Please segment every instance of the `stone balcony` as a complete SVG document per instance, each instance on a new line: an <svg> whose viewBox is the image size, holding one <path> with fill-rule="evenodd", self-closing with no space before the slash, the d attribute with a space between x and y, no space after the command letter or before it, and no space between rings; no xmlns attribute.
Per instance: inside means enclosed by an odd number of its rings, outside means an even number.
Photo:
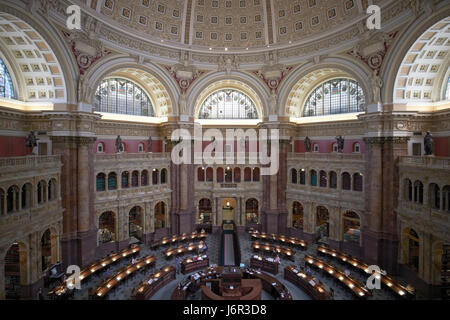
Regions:
<svg viewBox="0 0 450 320"><path fill-rule="evenodd" d="M313 161L336 162L343 162L341 161L350 162L365 162L365 155L360 153L349 154L343 153L317 153L311 152L309 153L288 153L288 161Z"/></svg>
<svg viewBox="0 0 450 320"><path fill-rule="evenodd" d="M14 157L0 158L0 182L3 181L12 179L16 180L22 177L28 177L31 172L31 176L43 176L47 174L54 174L56 171L59 175L62 164L60 155L52 155L50 156L32 156Z"/></svg>
<svg viewBox="0 0 450 320"><path fill-rule="evenodd" d="M434 169L450 171L450 158L439 157L429 156L404 156L400 157L399 164L401 166L414 167L424 169Z"/></svg>

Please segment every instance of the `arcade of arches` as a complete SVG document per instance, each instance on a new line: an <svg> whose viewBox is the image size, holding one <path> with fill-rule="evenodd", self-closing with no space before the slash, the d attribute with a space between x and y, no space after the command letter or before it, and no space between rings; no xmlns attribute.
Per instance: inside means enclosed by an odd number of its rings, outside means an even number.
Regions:
<svg viewBox="0 0 450 320"><path fill-rule="evenodd" d="M450 287L448 268L450 261L450 1L377 1L384 13L382 30L368 31L362 24L369 1L317 0L320 5L285 5L289 1L265 0L269 11L257 1L245 0L246 7L213 8L211 1L193 1L189 10L177 0L161 1L159 7L135 0L74 0L50 1L0 0L0 299L33 299L54 265L64 268L70 265L85 266L132 243L147 245L164 237L205 229L218 234L224 221L232 220L240 233L251 228L264 232L299 237L311 244L322 243L355 256L392 274L406 279L427 297L438 296ZM251 139L263 129L279 129L278 153L269 155L278 161L277 174L265 175L267 163L251 162L249 151L262 149ZM170 156L178 145L200 145L204 153L234 155L243 150L246 163L210 162L175 163ZM69 4L80 5L83 17L82 31L67 30L64 13ZM243 136L223 143L216 137L227 135L227 129L242 129ZM203 142L198 143L194 128L202 126ZM190 133L191 137L171 137L177 129Z"/></svg>

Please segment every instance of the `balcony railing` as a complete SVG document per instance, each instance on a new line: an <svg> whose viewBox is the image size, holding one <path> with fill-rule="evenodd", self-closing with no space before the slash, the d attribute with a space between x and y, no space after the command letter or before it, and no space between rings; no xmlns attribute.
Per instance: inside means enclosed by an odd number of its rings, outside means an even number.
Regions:
<svg viewBox="0 0 450 320"><path fill-rule="evenodd" d="M17 169L18 168L24 168L30 169L40 167L47 165L56 165L60 164L61 160L61 155L39 156L33 156L29 156L17 157L12 157L0 158L0 168L4 169L11 168Z"/></svg>
<svg viewBox="0 0 450 320"><path fill-rule="evenodd" d="M400 165L404 165L434 169L441 169L450 170L450 158L439 157L425 156L401 156L399 162Z"/></svg>
<svg viewBox="0 0 450 320"><path fill-rule="evenodd" d="M335 153L288 153L288 160L313 161L328 161L326 162L333 161L364 161L364 154L355 154Z"/></svg>
<svg viewBox="0 0 450 320"><path fill-rule="evenodd" d="M151 160L155 161L160 160L167 160L171 157L170 156L169 154L161 153L117 153L113 154L96 154L96 161L114 161L141 160Z"/></svg>

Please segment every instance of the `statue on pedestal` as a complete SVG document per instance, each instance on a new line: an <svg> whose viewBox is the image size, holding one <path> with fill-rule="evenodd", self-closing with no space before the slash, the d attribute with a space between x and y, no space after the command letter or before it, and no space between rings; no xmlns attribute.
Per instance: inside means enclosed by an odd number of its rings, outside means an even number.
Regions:
<svg viewBox="0 0 450 320"><path fill-rule="evenodd" d="M25 142L26 146L26 147L31 148L31 154L34 155L36 154L34 148L37 147L37 139L34 133L34 131L30 131L30 132L26 138Z"/></svg>
<svg viewBox="0 0 450 320"><path fill-rule="evenodd" d="M305 151L307 152L311 152L311 141L309 137L307 135L304 141Z"/></svg>
<svg viewBox="0 0 450 320"><path fill-rule="evenodd" d="M152 140L151 135L148 140L148 152L151 153L152 153Z"/></svg>
<svg viewBox="0 0 450 320"><path fill-rule="evenodd" d="M338 152L343 152L344 146L344 138L340 135L341 136L337 136L336 139L338 148Z"/></svg>
<svg viewBox="0 0 450 320"><path fill-rule="evenodd" d="M434 143L433 138L429 131L427 131L425 136L424 139L424 147L425 155L433 155Z"/></svg>
<svg viewBox="0 0 450 320"><path fill-rule="evenodd" d="M123 145L120 135L118 135L116 139L116 144L115 142L116 148L116 152L119 153L123 152L124 151L123 149Z"/></svg>

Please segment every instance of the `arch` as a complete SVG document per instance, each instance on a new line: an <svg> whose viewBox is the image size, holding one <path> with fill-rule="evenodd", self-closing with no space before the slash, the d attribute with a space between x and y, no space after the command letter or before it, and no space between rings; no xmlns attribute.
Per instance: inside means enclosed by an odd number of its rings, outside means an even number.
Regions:
<svg viewBox="0 0 450 320"><path fill-rule="evenodd" d="M117 174L114 172L110 172L108 175L108 190L116 190L117 188Z"/></svg>
<svg viewBox="0 0 450 320"><path fill-rule="evenodd" d="M247 167L245 168L244 169L244 182L251 182L252 180L252 169L248 167Z"/></svg>
<svg viewBox="0 0 450 320"><path fill-rule="evenodd" d="M0 216L5 215L6 213L6 197L5 192L4 190L0 188Z"/></svg>
<svg viewBox="0 0 450 320"><path fill-rule="evenodd" d="M330 79L342 78L348 78L353 79L360 84L367 102L372 100L369 80L370 78L370 72L366 67L351 59L339 57L328 57L318 64L310 62L303 65L291 73L283 82L280 90L279 99L279 105L283 107L280 114L295 117L301 117L304 105L309 93L311 93L317 85Z"/></svg>
<svg viewBox="0 0 450 320"><path fill-rule="evenodd" d="M327 173L323 170L321 170L319 174L320 183L319 186L323 188L326 188L327 186Z"/></svg>
<svg viewBox="0 0 450 320"><path fill-rule="evenodd" d="M203 167L199 167L197 170L197 178L198 182L204 182L205 180L205 171Z"/></svg>
<svg viewBox="0 0 450 320"><path fill-rule="evenodd" d="M349 173L347 172L345 172L341 174L342 180L342 189L345 190L351 190L351 177Z"/></svg>
<svg viewBox="0 0 450 320"><path fill-rule="evenodd" d="M442 210L447 212L450 213L450 185L447 185L443 187L442 192Z"/></svg>
<svg viewBox="0 0 450 320"><path fill-rule="evenodd" d="M96 177L96 188L97 192L105 191L106 189L106 177L104 173L98 173Z"/></svg>
<svg viewBox="0 0 450 320"><path fill-rule="evenodd" d="M310 170L310 185L313 186L317 186L317 174L316 170Z"/></svg>
<svg viewBox="0 0 450 320"><path fill-rule="evenodd" d="M13 81L7 67L3 61L0 56L0 98L13 99L17 98L16 97L16 91L14 87Z"/></svg>
<svg viewBox="0 0 450 320"><path fill-rule="evenodd" d="M138 153L143 153L144 151L144 143L139 143L138 146Z"/></svg>
<svg viewBox="0 0 450 320"><path fill-rule="evenodd" d="M41 237L41 259L42 259L41 263L42 271L46 270L58 262L58 234L54 228L50 228L45 230Z"/></svg>
<svg viewBox="0 0 450 320"><path fill-rule="evenodd" d="M231 183L233 180L233 172L232 168L228 167L225 170L225 182L227 183Z"/></svg>
<svg viewBox="0 0 450 320"><path fill-rule="evenodd" d="M297 170L294 168L292 168L291 171L291 183L293 184L297 184Z"/></svg>
<svg viewBox="0 0 450 320"><path fill-rule="evenodd" d="M163 168L161 171L161 184L166 184L167 182L167 169Z"/></svg>
<svg viewBox="0 0 450 320"><path fill-rule="evenodd" d="M98 245L110 242L116 241L116 221L114 212L108 211L106 211L101 214L98 219Z"/></svg>
<svg viewBox="0 0 450 320"><path fill-rule="evenodd" d="M231 89L237 89L248 95L254 102L259 115L259 119L261 119L269 114L269 109L268 102L270 98L264 83L258 79L249 74L237 71L232 71L228 73L221 71L219 72L211 72L197 80L187 92L186 94L188 98L187 103L187 114L193 117L197 118L201 106L203 102L209 94L221 88L227 87Z"/></svg>
<svg viewBox="0 0 450 320"><path fill-rule="evenodd" d="M209 182L213 182L213 179L214 171L212 167L208 167L206 170L206 181Z"/></svg>
<svg viewBox="0 0 450 320"><path fill-rule="evenodd" d="M253 168L253 177L252 175L253 182L259 182L260 180L260 169L258 167L254 167L256 168Z"/></svg>
<svg viewBox="0 0 450 320"><path fill-rule="evenodd" d="M38 204L41 204L46 202L47 200L47 183L43 180L42 180L38 182L37 189L37 200Z"/></svg>
<svg viewBox="0 0 450 320"><path fill-rule="evenodd" d="M155 230L159 229L166 228L166 217L167 213L166 211L166 207L165 203L161 201L162 202L158 202L155 206L154 225Z"/></svg>
<svg viewBox="0 0 450 320"><path fill-rule="evenodd" d="M429 202L430 207L435 209L440 210L441 206L441 190L437 184L433 183L432 182L429 186L428 190L429 194L428 196Z"/></svg>
<svg viewBox="0 0 450 320"><path fill-rule="evenodd" d="M241 169L239 167L235 167L234 170L234 182L236 183L240 183L241 181Z"/></svg>
<svg viewBox="0 0 450 320"><path fill-rule="evenodd" d="M414 183L414 202L421 204L423 204L423 184L421 181L417 180Z"/></svg>
<svg viewBox="0 0 450 320"><path fill-rule="evenodd" d="M26 245L22 242L16 240L8 249L4 257L4 274L5 282L5 287L6 299L20 299L22 294L22 287L28 285L28 249Z"/></svg>
<svg viewBox="0 0 450 320"><path fill-rule="evenodd" d="M329 236L329 222L330 218L329 216L329 212L327 208L323 206L319 206L316 208L315 221L315 231L316 235L320 242L321 241L327 241L327 240Z"/></svg>
<svg viewBox="0 0 450 320"><path fill-rule="evenodd" d="M155 185L159 184L159 170L157 169L153 169L152 172L152 184Z"/></svg>
<svg viewBox="0 0 450 320"><path fill-rule="evenodd" d="M138 187L139 185L139 172L136 170L135 169L132 173L131 178L131 186L134 187Z"/></svg>
<svg viewBox="0 0 450 320"><path fill-rule="evenodd" d="M31 183L26 183L22 186L21 195L21 206L22 210L31 208L33 206L32 201L32 191L33 189Z"/></svg>
<svg viewBox="0 0 450 320"><path fill-rule="evenodd" d="M352 211L347 211L342 215L342 219L343 229L342 227L343 235L343 240L347 242L352 242L360 244L361 242L361 236L360 232L361 228L361 221L360 216L356 213Z"/></svg>
<svg viewBox="0 0 450 320"><path fill-rule="evenodd" d="M149 182L148 170L143 170L141 173L141 186L148 186Z"/></svg>
<svg viewBox="0 0 450 320"><path fill-rule="evenodd" d="M359 142L355 142L353 145L353 149L352 147L353 153L361 153L361 146Z"/></svg>
<svg viewBox="0 0 450 320"><path fill-rule="evenodd" d="M178 113L176 101L178 101L179 90L177 85L166 70L148 61L141 63L136 62L132 57L128 57L116 55L102 59L102 63L90 68L85 75L86 82L88 88L98 88L103 79L110 77L121 77L135 82L142 86L150 96L152 101L154 101L155 115L159 117L174 115ZM95 90L88 89L85 95L86 101L95 102Z"/></svg>
<svg viewBox="0 0 450 320"><path fill-rule="evenodd" d="M143 240L144 226L144 218L143 209L139 206L134 206L129 212L128 216L129 228L129 236L130 240L133 237L141 241Z"/></svg>
<svg viewBox="0 0 450 320"><path fill-rule="evenodd" d="M19 189L18 187L14 185L9 187L7 193L7 212L8 214L19 211L19 200L20 202L19 193Z"/></svg>
<svg viewBox="0 0 450 320"><path fill-rule="evenodd" d="M420 247L420 239L418 233L414 229L410 228L403 229L402 238L403 242L402 246L403 252L403 259L405 264L417 273L419 271Z"/></svg>
<svg viewBox="0 0 450 320"><path fill-rule="evenodd" d="M211 218L212 214L212 209L211 200L206 198L202 198L204 199L199 200L198 207L198 218L199 224L211 223L212 222Z"/></svg>
<svg viewBox="0 0 450 320"><path fill-rule="evenodd" d="M222 167L218 167L216 170L216 175L217 175L216 179L218 183L222 183L224 180L224 169Z"/></svg>
<svg viewBox="0 0 450 320"><path fill-rule="evenodd" d="M301 185L305 185L306 183L306 170L303 168L299 170L300 179L299 180L299 184Z"/></svg>
<svg viewBox="0 0 450 320"><path fill-rule="evenodd" d="M410 179L406 178L403 182L403 199L409 201L413 201L413 188L412 183Z"/></svg>
<svg viewBox="0 0 450 320"><path fill-rule="evenodd" d="M58 190L57 182L55 178L52 178L48 183L48 200L51 201L57 200Z"/></svg>
<svg viewBox="0 0 450 320"><path fill-rule="evenodd" d="M99 142L97 145L97 153L104 153L105 151L105 146L103 142Z"/></svg>
<svg viewBox="0 0 450 320"><path fill-rule="evenodd" d="M259 218L259 205L258 200L255 199L255 198L251 198L246 201L245 207L246 221L249 224L258 224L260 219Z"/></svg>
<svg viewBox="0 0 450 320"><path fill-rule="evenodd" d="M333 189L337 189L337 176L336 172L332 171L330 171L329 175L329 179L330 183L329 187Z"/></svg>
<svg viewBox="0 0 450 320"><path fill-rule="evenodd" d="M360 173L354 173L353 176L353 191L357 191L362 192L363 190L363 175Z"/></svg>
<svg viewBox="0 0 450 320"><path fill-rule="evenodd" d="M128 171L124 171L123 173L122 171L121 178L121 188L129 188L129 173Z"/></svg>
<svg viewBox="0 0 450 320"><path fill-rule="evenodd" d="M303 230L304 216L304 209L301 203L297 201L294 201L292 205L292 226L293 228Z"/></svg>

